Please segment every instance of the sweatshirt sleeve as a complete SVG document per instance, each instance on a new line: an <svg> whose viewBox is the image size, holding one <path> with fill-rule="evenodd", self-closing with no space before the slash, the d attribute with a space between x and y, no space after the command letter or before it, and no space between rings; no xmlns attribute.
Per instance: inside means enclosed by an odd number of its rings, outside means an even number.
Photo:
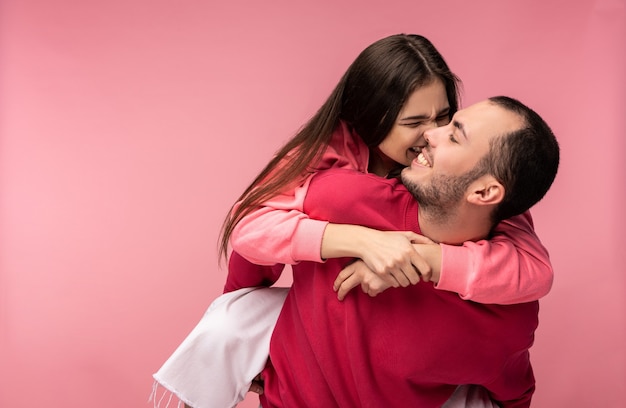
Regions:
<svg viewBox="0 0 626 408"><path fill-rule="evenodd" d="M224 294L245 287L270 286L276 282L280 277L284 268L283 264L267 265L260 265L254 264L248 261L235 252L232 252L229 258L228 273L224 289Z"/></svg>
<svg viewBox="0 0 626 408"><path fill-rule="evenodd" d="M261 265L286 264L295 264L301 261L321 262L321 247L322 239L327 222L309 218L303 211L303 205L312 175L306 179L304 183L269 200L260 207L240 220L234 229L230 239L231 247L248 261ZM368 149L357 135L353 134L343 122L333 133L331 141L316 168L315 172L332 168L346 168L366 172L369 155Z"/></svg>
<svg viewBox="0 0 626 408"><path fill-rule="evenodd" d="M231 247L249 261L258 265L289 264L295 264L300 261L309 261L322 262L321 255L321 246L322 238L327 222L311 219L303 212L303 204L310 181L310 176L304 184L289 192L280 195L264 203L262 207L243 218L236 226L231 236Z"/></svg>
<svg viewBox="0 0 626 408"><path fill-rule="evenodd" d="M442 245L442 261L440 279L436 285L438 289L459 293L461 298L487 304L512 304L533 301L545 296L550 290L553 282L553 272L548 253L535 233L530 212L500 222L495 229L491 239L465 243L461 246Z"/></svg>

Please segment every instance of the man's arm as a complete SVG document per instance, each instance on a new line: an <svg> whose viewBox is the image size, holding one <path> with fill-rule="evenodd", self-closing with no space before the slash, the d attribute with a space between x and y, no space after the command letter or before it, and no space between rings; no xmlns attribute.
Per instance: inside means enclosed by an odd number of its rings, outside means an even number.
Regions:
<svg viewBox="0 0 626 408"><path fill-rule="evenodd" d="M229 292L246 287L265 286L270 286L278 280L284 268L284 264L266 265L257 265L250 262L236 252L232 252L229 259L228 272L229 270L224 288L224 293Z"/></svg>

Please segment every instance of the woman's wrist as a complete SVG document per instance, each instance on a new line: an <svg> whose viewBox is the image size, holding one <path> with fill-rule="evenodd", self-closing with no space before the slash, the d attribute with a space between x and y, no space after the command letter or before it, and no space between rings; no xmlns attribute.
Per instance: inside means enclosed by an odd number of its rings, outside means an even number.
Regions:
<svg viewBox="0 0 626 408"><path fill-rule="evenodd" d="M432 273L430 281L437 283L439 281L440 277L442 261L442 249L440 245L432 243L434 244L415 244L413 245L415 249L429 265L431 267Z"/></svg>

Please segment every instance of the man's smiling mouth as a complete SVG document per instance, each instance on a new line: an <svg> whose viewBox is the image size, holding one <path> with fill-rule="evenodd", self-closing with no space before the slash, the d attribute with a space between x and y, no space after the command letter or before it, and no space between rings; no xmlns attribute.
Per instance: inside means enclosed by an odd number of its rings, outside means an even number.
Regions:
<svg viewBox="0 0 626 408"><path fill-rule="evenodd" d="M432 167L431 165L424 155L421 151L417 157L417 162L421 165L428 167Z"/></svg>

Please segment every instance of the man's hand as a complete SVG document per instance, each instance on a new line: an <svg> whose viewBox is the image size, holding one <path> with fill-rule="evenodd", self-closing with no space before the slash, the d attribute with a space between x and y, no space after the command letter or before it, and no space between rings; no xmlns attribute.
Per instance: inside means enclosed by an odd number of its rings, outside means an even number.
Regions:
<svg viewBox="0 0 626 408"><path fill-rule="evenodd" d="M261 395L264 393L264 386L263 381L261 377L261 374L258 374L253 380L250 386L249 391L249 392L253 392L258 394Z"/></svg>

